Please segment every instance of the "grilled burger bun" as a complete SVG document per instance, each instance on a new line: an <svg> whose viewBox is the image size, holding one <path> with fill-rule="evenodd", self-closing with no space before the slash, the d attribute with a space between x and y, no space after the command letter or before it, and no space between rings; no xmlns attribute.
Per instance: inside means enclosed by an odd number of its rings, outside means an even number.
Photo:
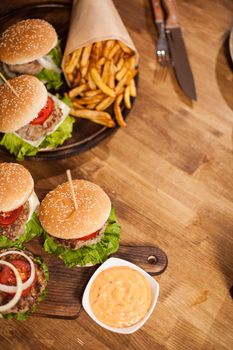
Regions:
<svg viewBox="0 0 233 350"><path fill-rule="evenodd" d="M85 180L74 180L73 183L75 196L77 201L77 211L75 209L71 192L70 185L68 182L62 184L46 195L45 199L42 202L39 211L39 218L44 231L44 250L62 259L65 265L69 267L96 265L106 260L109 255L115 253L119 247L120 234L121 228L117 221L114 208L111 207L111 201L105 192L97 185Z"/></svg>
<svg viewBox="0 0 233 350"><path fill-rule="evenodd" d="M14 24L5 30L2 35L0 39L0 60L5 63L13 65L17 64L24 64L35 60L45 55L52 49L57 45L58 38L55 30L52 25L45 21L40 19L27 19Z"/></svg>
<svg viewBox="0 0 233 350"><path fill-rule="evenodd" d="M39 205L39 201L34 191L34 182L32 177L28 170L21 165L14 163L1 163L0 166L0 244L1 248L15 247L13 246L21 247L22 243L30 240L36 236L40 235L43 231L40 225L36 212Z"/></svg>
<svg viewBox="0 0 233 350"><path fill-rule="evenodd" d="M34 182L32 177L29 171L21 165L14 163L1 163L0 166L0 212L8 212L14 210L24 204L32 193L34 188Z"/></svg>
<svg viewBox="0 0 233 350"><path fill-rule="evenodd" d="M42 226L48 234L54 237L62 239L76 239L84 237L93 233L101 229L106 222L110 214L111 208L111 201L105 192L97 185L85 180L73 180L73 184L78 207L79 209L75 210L69 182L64 183L48 193L43 201L42 201L39 212L39 218Z"/></svg>
<svg viewBox="0 0 233 350"><path fill-rule="evenodd" d="M17 97L14 93L6 83L1 85L0 86L0 98L1 102L0 107L0 132L7 133L13 132L19 129L32 121L46 104L48 96L47 91L43 83L34 76L27 75L23 75L9 80L10 85L14 88L18 96Z"/></svg>

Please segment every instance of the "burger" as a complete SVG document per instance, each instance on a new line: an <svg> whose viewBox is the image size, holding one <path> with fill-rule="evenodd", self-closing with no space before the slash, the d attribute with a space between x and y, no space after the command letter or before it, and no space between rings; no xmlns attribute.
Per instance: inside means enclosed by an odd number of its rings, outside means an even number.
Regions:
<svg viewBox="0 0 233 350"><path fill-rule="evenodd" d="M28 251L23 251L15 249L0 250L0 317L7 319L25 320L30 314L36 310L36 305L44 299L47 293L46 288L49 276L47 267L41 258L32 256L34 255Z"/></svg>
<svg viewBox="0 0 233 350"><path fill-rule="evenodd" d="M45 21L40 19L26 19L12 25L3 32L0 38L0 52L1 70L3 74L9 78L12 78L18 75L27 74L34 75L47 84L47 88L53 88L57 90L62 84L60 67L61 63L61 50L58 42L58 38L55 30L52 25Z"/></svg>
<svg viewBox="0 0 233 350"><path fill-rule="evenodd" d="M73 127L74 119L68 115L70 109L68 105L55 96L48 93L43 83L34 76L24 75L8 80L11 89L7 83L0 85L0 132L4 134L0 142L0 145L4 146L10 153L15 155L18 160L23 160L25 156L34 156L42 149L52 149L63 143L67 138L71 137Z"/></svg>
<svg viewBox="0 0 233 350"><path fill-rule="evenodd" d="M115 211L107 194L97 185L85 180L74 180L73 183L74 194L77 202L77 209L75 209L69 182L64 183L60 185L52 191L48 193L42 202L39 211L39 219L44 230L45 239L44 244L45 251L53 254L62 259L68 267L83 266L89 266L101 263L106 260L109 255L117 251L119 247L120 233L120 226L116 220Z"/></svg>
<svg viewBox="0 0 233 350"><path fill-rule="evenodd" d="M0 166L0 249L14 247L21 247L23 242L29 241L36 236L42 235L43 231L38 219L37 212L39 204L39 201L34 191L34 182L32 177L28 170L21 165L13 163L1 163Z"/></svg>

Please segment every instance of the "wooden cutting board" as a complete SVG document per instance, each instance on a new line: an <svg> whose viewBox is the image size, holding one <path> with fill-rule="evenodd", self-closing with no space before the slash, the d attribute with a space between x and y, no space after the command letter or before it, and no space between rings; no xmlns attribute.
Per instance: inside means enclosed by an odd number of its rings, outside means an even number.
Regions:
<svg viewBox="0 0 233 350"><path fill-rule="evenodd" d="M38 307L37 312L32 315L43 317L55 318L74 319L78 317L81 311L82 305L82 298L83 292L88 281L98 266L71 269L65 266L61 260L49 254L44 251L40 239L36 239L27 244L27 248L33 253L42 257L47 264L49 269L50 277L48 285L48 294L46 298ZM158 275L165 271L167 264L167 256L162 250L155 246L143 246L121 245L119 251L112 256L127 260L139 266L152 275Z"/></svg>

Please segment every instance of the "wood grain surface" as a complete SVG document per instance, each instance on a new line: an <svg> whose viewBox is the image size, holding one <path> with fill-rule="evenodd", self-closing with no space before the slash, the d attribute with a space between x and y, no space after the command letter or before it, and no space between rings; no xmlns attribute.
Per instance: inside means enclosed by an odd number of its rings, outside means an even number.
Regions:
<svg viewBox="0 0 233 350"><path fill-rule="evenodd" d="M224 43L232 24L233 0L177 0L180 20L183 29L197 88L198 102L191 104L177 85L173 73L169 72L165 83L160 83L154 78L156 33L148 0L114 0L117 7L135 42L140 54L140 81L136 105L128 119L128 128L119 131L92 150L67 160L43 162L25 161L24 165L33 173L37 190L49 188L65 180L64 170L71 167L73 176L86 178L100 184L109 194L116 208L123 228L122 243L134 242L139 245L157 244L169 255L169 266L164 274L156 278L160 284L160 294L156 310L143 328L134 334L126 336L111 333L97 326L83 311L78 319L69 321L38 318L31 318L24 323L1 320L0 349L9 350L60 350L87 349L116 350L120 349L225 350L233 348L233 302L229 291L233 283L233 176L232 131L233 122L232 72L225 57ZM30 1L1 0L0 7L3 11ZM11 159L1 157L2 162Z"/></svg>

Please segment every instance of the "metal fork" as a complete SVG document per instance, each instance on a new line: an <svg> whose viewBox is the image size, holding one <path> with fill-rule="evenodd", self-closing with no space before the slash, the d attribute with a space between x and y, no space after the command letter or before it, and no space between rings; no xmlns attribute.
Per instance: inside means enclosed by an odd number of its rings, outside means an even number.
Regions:
<svg viewBox="0 0 233 350"><path fill-rule="evenodd" d="M166 35L165 30L165 26L163 10L161 6L161 4L160 0L152 0L152 5L154 13L155 18L155 22L158 30L159 36L156 49L157 63L156 74L157 80L161 81L166 79L167 71L170 64L170 60L169 51Z"/></svg>

